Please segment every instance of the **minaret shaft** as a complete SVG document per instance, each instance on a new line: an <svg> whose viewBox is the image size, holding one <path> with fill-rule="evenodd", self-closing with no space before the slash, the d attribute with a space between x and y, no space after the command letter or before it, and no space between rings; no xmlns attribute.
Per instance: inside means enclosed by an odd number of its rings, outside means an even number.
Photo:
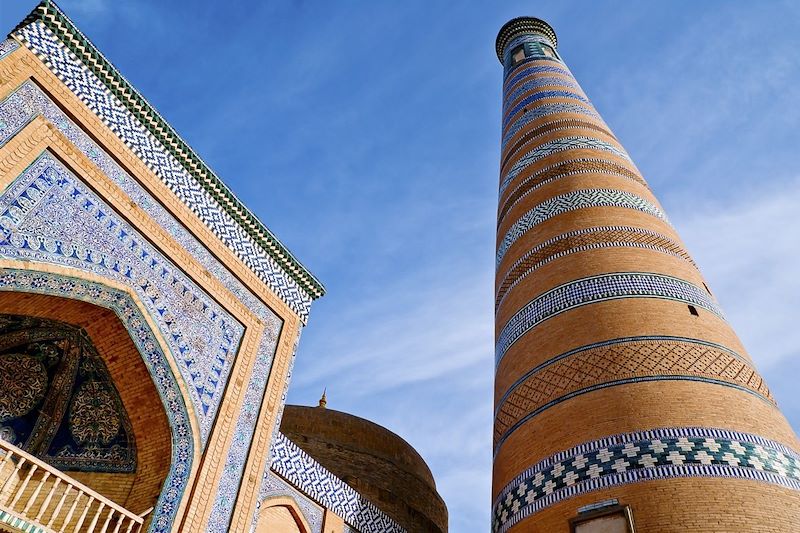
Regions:
<svg viewBox="0 0 800 533"><path fill-rule="evenodd" d="M554 30L538 19L520 17L502 27L496 45L504 69L501 164L497 232L494 456L492 531L569 531L569 521L585 505L614 498L631 509L638 531L800 531L800 458L797 438L780 411L674 228L629 155L606 125L559 56Z"/></svg>

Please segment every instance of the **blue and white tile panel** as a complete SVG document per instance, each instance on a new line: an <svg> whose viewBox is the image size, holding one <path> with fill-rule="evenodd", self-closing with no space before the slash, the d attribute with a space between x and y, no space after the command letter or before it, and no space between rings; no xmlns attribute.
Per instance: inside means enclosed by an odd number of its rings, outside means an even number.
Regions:
<svg viewBox="0 0 800 533"><path fill-rule="evenodd" d="M191 436L190 416L176 377L172 372L170 364L157 339L137 306L126 293L100 284L60 275L15 269L0 269L0 290L51 295L88 302L114 311L125 327L140 353L151 375L164 407L171 433L171 448L170 469L163 485L163 489L155 506L149 532L159 533L171 531L178 506L186 490L194 456L194 445Z"/></svg>
<svg viewBox="0 0 800 533"><path fill-rule="evenodd" d="M19 44L13 39L9 38L0 42L0 59L2 59L7 55L19 48Z"/></svg>
<svg viewBox="0 0 800 533"><path fill-rule="evenodd" d="M32 82L26 82L0 104L0 146L35 117L42 116L52 123L63 134L106 175L120 186L122 190L178 242L244 304L259 317L265 325L265 330L259 342L258 355L260 360L274 353L282 322L261 300L254 295L229 271L179 222L134 179L129 175L82 130L74 123ZM249 447L239 439L232 446L226 460L226 479L236 474L240 477ZM232 504L238 491L237 484L227 482L217 492L216 499L231 504L226 510L228 516L232 512ZM242 428L242 421L247 421L249 425L243 434L252 433L254 426L250 412L251 405L240 413L237 427ZM248 383L249 390L265 385L260 379ZM263 388L255 397L263 398ZM247 397L254 397L252 391Z"/></svg>
<svg viewBox="0 0 800 533"><path fill-rule="evenodd" d="M688 282L674 277L651 273L611 273L574 280L554 288L534 298L511 317L502 329L498 337L495 350L496 364L499 364L511 346L528 331L546 320L571 309L608 300L630 298L652 298L672 300L700 307L723 318L722 310L716 302L706 290Z"/></svg>
<svg viewBox="0 0 800 533"><path fill-rule="evenodd" d="M319 504L342 517L346 523L362 533L399 533L405 530L356 491L317 462L280 432L274 444L272 470Z"/></svg>
<svg viewBox="0 0 800 533"><path fill-rule="evenodd" d="M520 217L509 229L498 246L496 257L496 267L498 267L512 245L522 236L537 225L557 215L579 209L594 207L617 207L637 210L653 216L667 223L667 217L657 206L635 194L625 191L610 189L583 189L562 194L548 199L537 205Z"/></svg>
<svg viewBox="0 0 800 533"><path fill-rule="evenodd" d="M143 302L169 344L192 401L203 441L207 438L245 328L126 222L46 151L0 195L0 256L56 264L98 274L129 286Z"/></svg>
<svg viewBox="0 0 800 533"><path fill-rule="evenodd" d="M800 490L800 456L793 450L781 444L756 435L712 428L685 427L653 430L617 435L586 443L555 455L529 468L505 486L493 503L492 528L493 533L504 533L524 519L544 509L568 498L593 491L635 482L682 477L715 477L741 479L770 483L793 490Z"/></svg>
<svg viewBox="0 0 800 533"><path fill-rule="evenodd" d="M41 22L37 21L18 29L14 35L36 54L71 91L79 98L128 146L138 155L141 159L244 263L306 322L311 302L311 298L247 233L197 182L191 175L148 130L144 127L89 69L81 63Z"/></svg>

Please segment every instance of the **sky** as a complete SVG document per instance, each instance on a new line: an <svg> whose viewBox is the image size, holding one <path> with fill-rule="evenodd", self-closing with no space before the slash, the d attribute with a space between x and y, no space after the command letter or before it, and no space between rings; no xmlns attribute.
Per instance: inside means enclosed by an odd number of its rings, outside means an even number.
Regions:
<svg viewBox="0 0 800 533"><path fill-rule="evenodd" d="M326 286L328 294L315 303L298 352L289 397L291 403L314 405L327 386L328 407L368 418L398 433L425 457L449 510L451 532L485 532L489 525L493 362L493 267L499 155L501 68L493 51L496 32L510 18L526 14L546 19L558 33L560 54L652 186L794 428L800 429L800 398L795 384L800 374L800 275L800 224L796 215L800 201L800 2L624 1L451 2L442 0L374 1L266 1L60 0L59 5L238 195ZM0 27L11 29L34 6L34 0L0 0Z"/></svg>

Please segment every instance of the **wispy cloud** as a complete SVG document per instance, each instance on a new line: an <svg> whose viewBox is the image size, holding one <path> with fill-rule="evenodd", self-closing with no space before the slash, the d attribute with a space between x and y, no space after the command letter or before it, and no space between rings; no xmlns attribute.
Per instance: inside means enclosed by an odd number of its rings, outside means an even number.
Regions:
<svg viewBox="0 0 800 533"><path fill-rule="evenodd" d="M800 201L800 178L782 183L758 184L758 190L745 191L733 201L720 202L710 198L706 201L688 198L684 209L673 213L673 219L727 314L727 315L761 370L770 370L784 363L791 356L797 354L800 343L800 329L796 325L800 309L800 277L797 272L800 261L800 223L797 212Z"/></svg>

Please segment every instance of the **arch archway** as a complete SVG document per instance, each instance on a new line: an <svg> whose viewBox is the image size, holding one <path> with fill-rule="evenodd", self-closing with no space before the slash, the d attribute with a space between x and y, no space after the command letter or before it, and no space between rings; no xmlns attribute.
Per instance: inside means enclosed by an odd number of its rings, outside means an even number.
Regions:
<svg viewBox="0 0 800 533"><path fill-rule="evenodd" d="M286 496L281 496L270 498L262 502L256 526L255 533L311 533L311 528L297 503L293 498Z"/></svg>
<svg viewBox="0 0 800 533"><path fill-rule="evenodd" d="M193 460L194 446L190 415L179 385L154 332L131 297L126 292L97 283L59 274L0 267L0 313L56 321L82 329L91 340L106 368L129 419L136 447L136 468L132 473L63 470L103 495L136 513L142 513L153 507L150 531L164 531L170 529L186 488Z"/></svg>

